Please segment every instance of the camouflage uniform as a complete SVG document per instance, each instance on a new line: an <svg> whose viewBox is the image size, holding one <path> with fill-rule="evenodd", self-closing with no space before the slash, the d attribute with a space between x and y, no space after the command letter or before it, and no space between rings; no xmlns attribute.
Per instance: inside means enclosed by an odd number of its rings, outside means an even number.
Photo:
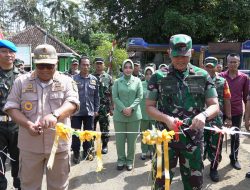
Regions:
<svg viewBox="0 0 250 190"><path fill-rule="evenodd" d="M186 71L182 72L175 70L171 64L168 70L158 70L151 78L148 85L148 93L147 98L150 100L157 101L158 109L165 114L170 116L177 117L181 120L185 120L185 124L183 124L182 128L189 127L194 117L198 114L205 110L205 99L217 96L212 79L210 77L207 72L189 63ZM203 168L204 168L202 159L203 149L203 130L186 130L184 135L180 133L180 141L173 140L169 145L170 177L172 181L174 174L174 168L176 167L178 159L179 159L180 170L185 190L198 190L202 189L203 179ZM155 179L155 183L153 189L158 190L164 190L165 177L163 175L161 179ZM156 126L159 130L168 129L168 127L163 123L157 121ZM156 164L156 158L153 161L153 177L155 178ZM164 172L164 165L162 169Z"/></svg>
<svg viewBox="0 0 250 190"><path fill-rule="evenodd" d="M217 148L218 143L219 145L219 133L215 133L214 131L206 130L204 132L204 156L203 158L205 161L206 157L207 156L208 156L208 160L213 164L214 160L215 162L215 164L213 168L213 169L217 169L218 165L218 164L221 160L222 156L221 155L223 139L223 134L220 141L220 145L218 155L216 159L216 161L215 159ZM219 115L212 120L206 122L206 126L213 127L213 125L214 125L219 128L221 128L223 124L223 113L222 113L224 102L224 89L225 85L228 87L227 81L223 78L217 75L213 78L213 79L218 95L218 99L220 108L220 112Z"/></svg>
<svg viewBox="0 0 250 190"><path fill-rule="evenodd" d="M141 79L141 81L144 81L145 79L145 77L143 73L139 72L138 75L135 75L133 72L133 76L137 77Z"/></svg>
<svg viewBox="0 0 250 190"><path fill-rule="evenodd" d="M10 120L10 118L2 111L7 99L7 97L12 87L14 81L20 73L19 74L18 68L14 67L13 68L13 69L7 72L3 71L0 67L0 115L1 117L5 117L8 119L5 121L0 120L0 150L7 154L8 153L9 153L11 158L16 161L11 161L11 174L14 179L13 185L17 188L20 188L20 181L18 177L19 165L19 150L17 146L18 132L19 128L17 124ZM2 190L7 189L7 181L5 177L1 172L0 175L0 189ZM2 160L2 164L0 164L0 171L5 171L5 167L6 157L3 153L0 153L0 159Z"/></svg>
<svg viewBox="0 0 250 190"><path fill-rule="evenodd" d="M104 143L106 146L109 140L109 112L111 111L112 107L112 98L111 96L112 92L112 88L113 82L112 78L108 73L104 72L100 75L96 73L93 75L98 79L99 85L99 92L100 102L100 106L98 114L99 114L94 120L94 130L96 130L96 126L98 121L99 121L100 129L102 133L102 137L101 135L103 145Z"/></svg>

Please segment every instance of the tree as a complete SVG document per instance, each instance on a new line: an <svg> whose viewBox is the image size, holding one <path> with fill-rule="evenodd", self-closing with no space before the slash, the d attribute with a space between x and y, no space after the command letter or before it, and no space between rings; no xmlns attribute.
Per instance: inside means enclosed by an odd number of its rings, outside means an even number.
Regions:
<svg viewBox="0 0 250 190"><path fill-rule="evenodd" d="M128 58L128 55L125 49L120 48L116 47L114 50L113 54L112 65L112 72L114 76L117 76L119 72L119 70L123 61ZM103 41L101 45L97 47L96 51L94 52L94 56L99 57L103 57L105 60L105 66L108 67L109 67L109 58L112 47L112 43L108 41Z"/></svg>
<svg viewBox="0 0 250 190"><path fill-rule="evenodd" d="M158 43L166 43L171 35L178 33L184 33L192 36L195 43L205 43L213 41L218 41L220 37L226 41L232 41L245 40L250 37L249 33L250 21L250 0L240 0L236 1L232 0L205 0L201 1L187 0L183 1L167 0L156 0L158 1L146 0L141 1L137 0L89 0L87 5L90 10L100 16L100 20L108 27L108 31L115 34L117 39L121 41L126 41L127 38L136 36L144 38L146 41Z"/></svg>

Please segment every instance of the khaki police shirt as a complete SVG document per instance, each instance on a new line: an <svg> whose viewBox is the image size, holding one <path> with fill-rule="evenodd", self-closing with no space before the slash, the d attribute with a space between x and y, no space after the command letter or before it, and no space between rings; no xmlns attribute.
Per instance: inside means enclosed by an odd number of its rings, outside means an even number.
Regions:
<svg viewBox="0 0 250 190"><path fill-rule="evenodd" d="M77 110L79 110L79 104L78 91L74 81L69 77L56 71L51 81L45 85L40 82L36 75L36 71L22 75L15 80L14 84L5 104L4 111L11 109L18 109L31 121L35 123L45 116L49 114L56 109L62 106L63 103L67 102L71 102L77 105ZM43 134L39 136L31 136L28 131L25 127L20 127L19 131L18 142L18 147L22 150L29 151L37 153L50 153L51 151L55 135L55 130L49 129L45 129ZM60 139L57 151L58 152L69 150L71 141L66 142ZM71 126L70 119L69 117L62 121L66 126Z"/></svg>

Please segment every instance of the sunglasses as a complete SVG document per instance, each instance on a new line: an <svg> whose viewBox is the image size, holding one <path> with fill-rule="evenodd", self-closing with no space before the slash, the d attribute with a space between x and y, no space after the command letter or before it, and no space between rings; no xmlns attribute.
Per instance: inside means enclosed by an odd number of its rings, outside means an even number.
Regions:
<svg viewBox="0 0 250 190"><path fill-rule="evenodd" d="M36 64L36 68L39 70L43 70L45 69L49 70L53 70L55 67L55 65L49 64L38 64L37 66Z"/></svg>

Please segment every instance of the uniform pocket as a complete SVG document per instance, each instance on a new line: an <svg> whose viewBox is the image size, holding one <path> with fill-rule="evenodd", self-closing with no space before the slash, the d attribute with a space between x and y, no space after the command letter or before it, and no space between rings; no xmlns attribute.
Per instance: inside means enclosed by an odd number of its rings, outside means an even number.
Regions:
<svg viewBox="0 0 250 190"><path fill-rule="evenodd" d="M21 102L21 109L24 114L29 118L30 118L36 114L37 113L38 103L38 99L37 94L33 93L25 93L22 95Z"/></svg>
<svg viewBox="0 0 250 190"><path fill-rule="evenodd" d="M64 100L64 93L61 91L57 91L55 92L51 92L49 98L49 103L51 107L52 111L58 108L63 104Z"/></svg>

